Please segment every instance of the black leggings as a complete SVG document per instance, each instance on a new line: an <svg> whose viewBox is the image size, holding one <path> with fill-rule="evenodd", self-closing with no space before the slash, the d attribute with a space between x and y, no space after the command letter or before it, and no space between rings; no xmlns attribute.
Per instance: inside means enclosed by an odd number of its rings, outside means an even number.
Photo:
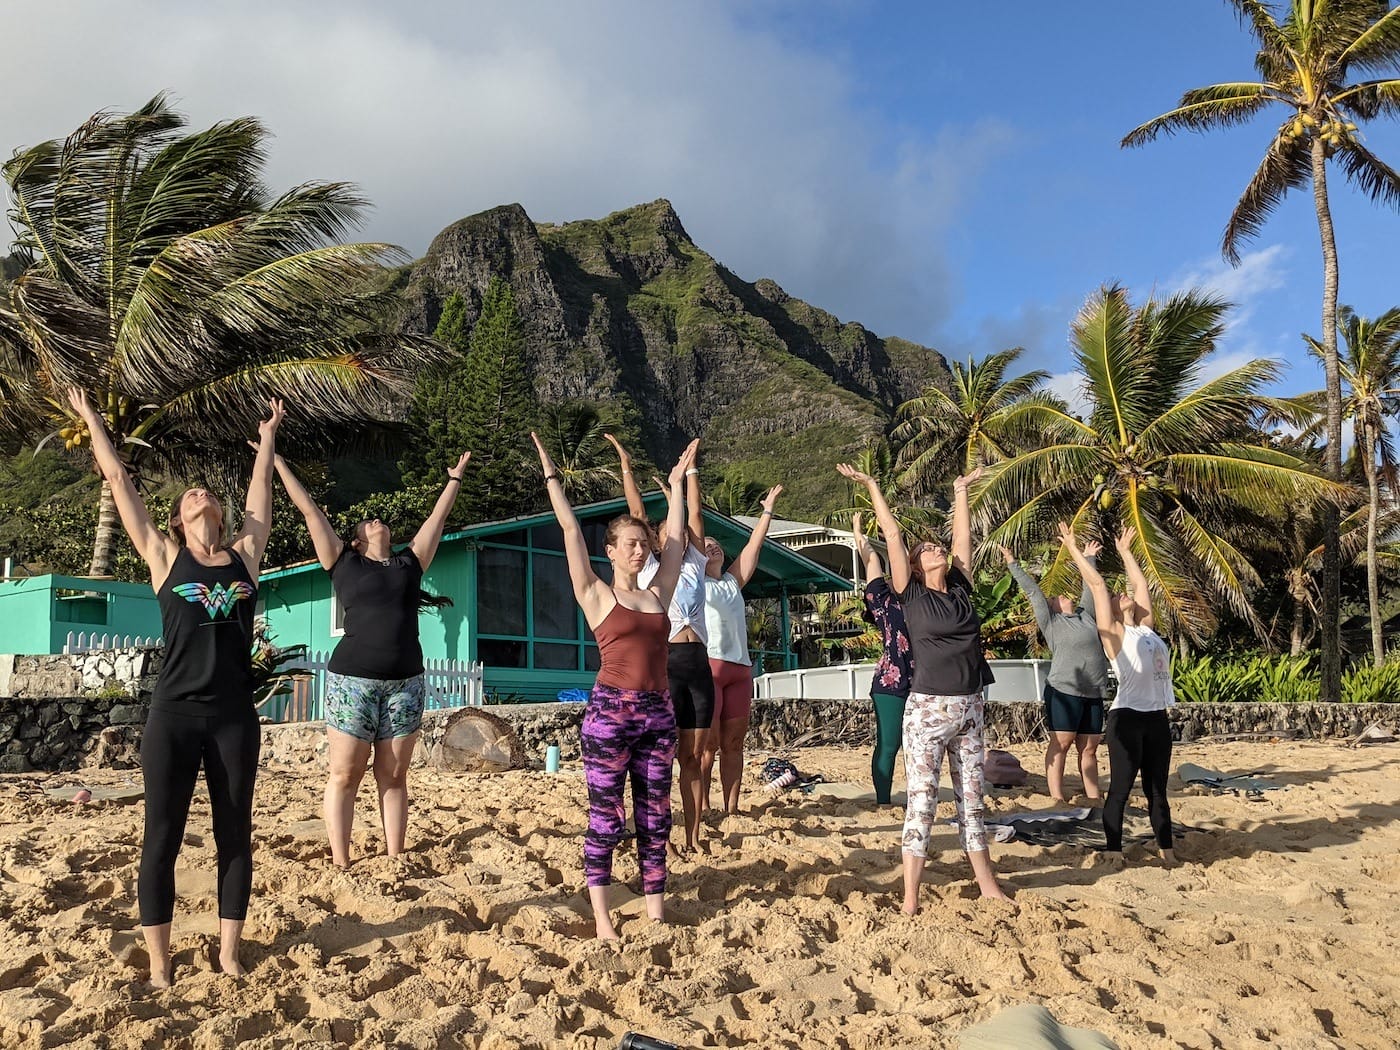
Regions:
<svg viewBox="0 0 1400 1050"><path fill-rule="evenodd" d="M667 671L670 696L675 711L678 730L708 730L712 725L715 700L714 682L706 645L699 642L671 642L669 646Z"/></svg>
<svg viewBox="0 0 1400 1050"><path fill-rule="evenodd" d="M141 926L163 925L172 921L175 896L175 868L201 763L210 797L218 870L219 917L223 919L245 920L251 890L252 872L252 800L260 749L261 727L250 701L225 714L187 715L153 705L145 727L141 747L145 802L145 831L138 882L138 896Z"/></svg>
<svg viewBox="0 0 1400 1050"><path fill-rule="evenodd" d="M1173 845L1167 786L1172 748L1172 736L1166 710L1145 712L1126 708L1108 711L1106 719L1106 742L1111 768L1111 778L1103 813L1104 830L1108 851L1121 851L1125 808L1134 782L1140 771L1143 791L1147 799L1149 818L1158 846L1163 849L1171 849Z"/></svg>

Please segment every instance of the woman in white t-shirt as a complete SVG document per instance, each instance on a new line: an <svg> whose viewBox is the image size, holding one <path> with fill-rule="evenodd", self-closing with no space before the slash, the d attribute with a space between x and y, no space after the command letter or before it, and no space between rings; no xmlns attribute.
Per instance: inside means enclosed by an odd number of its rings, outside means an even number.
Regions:
<svg viewBox="0 0 1400 1050"><path fill-rule="evenodd" d="M704 811L709 809L713 769L718 754L724 813L738 814L744 743L750 720L753 688L746 610L742 591L754 574L774 513L773 507L782 485L772 487L762 501L762 512L744 549L723 572L724 552L717 540L706 536L703 549L707 557L704 595L708 661L714 683L715 701L711 728L704 738L701 766Z"/></svg>
<svg viewBox="0 0 1400 1050"><path fill-rule="evenodd" d="M1150 821L1164 864L1175 864L1169 804L1166 789L1173 746L1167 711L1175 702L1168 645L1153 629L1155 625L1148 582L1131 549L1137 530L1126 527L1115 542L1132 590L1112 597L1099 571L1082 553L1069 526L1061 521L1059 531L1063 543L1093 594L1099 635L1118 682L1117 695L1105 719L1105 734L1112 774L1103 813L1107 851L1121 856L1124 812L1134 781L1140 773Z"/></svg>

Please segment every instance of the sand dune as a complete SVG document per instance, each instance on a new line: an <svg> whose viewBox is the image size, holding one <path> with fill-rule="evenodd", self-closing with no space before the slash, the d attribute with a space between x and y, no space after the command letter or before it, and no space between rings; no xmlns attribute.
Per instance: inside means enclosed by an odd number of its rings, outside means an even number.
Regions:
<svg viewBox="0 0 1400 1050"><path fill-rule="evenodd" d="M266 770L258 783L255 884L244 955L252 973L240 982L215 973L214 851L207 803L197 796L178 874L175 989L157 993L139 987L145 956L135 924L134 883L139 852L141 804L120 798L133 775L112 770L90 775L95 801L77 806L48 792L78 787L73 775L0 777L0 1046L41 1047L372 1045L398 1047L611 1047L631 1028L691 1046L864 1048L956 1046L958 1032L1020 1002L1041 1002L1063 1023L1104 1032L1126 1050L1177 1047L1393 1048L1398 1042L1400 973L1393 903L1400 880L1400 746L1354 750L1323 743L1239 743L1179 747L1176 760L1235 771L1264 770L1290 786L1258 798L1190 793L1172 778L1174 818L1193 829L1179 845L1185 865L1168 871L1134 847L1126 871L1102 865L1082 846L993 846L1016 904L978 901L952 827L937 829L921 917L898 916L900 814L837 786L834 794L747 795L750 814L710 829L710 856L673 868L669 925L649 924L635 891L635 857L618 858L621 947L595 944L582 890L583 783L578 769L471 777L416 771L410 853L394 860L373 854L378 842L369 788L357 816L357 861L347 873L329 867L318 817L321 782L312 776ZM798 753L798 765L852 785L865 784L865 753L821 748ZM994 811L1050 808L1039 777L1027 789L995 792ZM1028 769L1039 765L1034 748L1017 749Z"/></svg>

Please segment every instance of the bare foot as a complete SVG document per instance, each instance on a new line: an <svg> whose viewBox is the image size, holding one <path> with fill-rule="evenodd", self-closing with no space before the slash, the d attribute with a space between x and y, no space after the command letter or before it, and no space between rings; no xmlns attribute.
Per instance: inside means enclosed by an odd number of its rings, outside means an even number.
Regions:
<svg viewBox="0 0 1400 1050"><path fill-rule="evenodd" d="M173 987L173 962L167 961L164 970L158 973L153 967L151 970L145 986L155 990L164 990Z"/></svg>
<svg viewBox="0 0 1400 1050"><path fill-rule="evenodd" d="M1164 867L1169 868L1173 868L1178 866L1178 862L1175 856L1173 849L1168 848L1161 850L1161 859Z"/></svg>
<svg viewBox="0 0 1400 1050"><path fill-rule="evenodd" d="M1105 866L1115 870L1123 870L1126 866L1126 858L1121 851L1102 850L1093 856L1096 864Z"/></svg>
<svg viewBox="0 0 1400 1050"><path fill-rule="evenodd" d="M225 955L221 953L219 959L220 970L226 974L237 977L241 977L247 975L247 970L236 955Z"/></svg>
<svg viewBox="0 0 1400 1050"><path fill-rule="evenodd" d="M984 899L1011 900L998 883L994 882L989 886L979 886L981 893L981 897Z"/></svg>
<svg viewBox="0 0 1400 1050"><path fill-rule="evenodd" d="M595 922L595 930L596 936L599 941L611 942L620 942L620 937L609 919L602 919Z"/></svg>

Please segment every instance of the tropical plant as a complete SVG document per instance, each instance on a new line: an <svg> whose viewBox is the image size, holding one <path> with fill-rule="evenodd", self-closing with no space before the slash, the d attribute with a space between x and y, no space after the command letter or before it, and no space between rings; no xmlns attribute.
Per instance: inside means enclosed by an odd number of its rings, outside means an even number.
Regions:
<svg viewBox="0 0 1400 1050"><path fill-rule="evenodd" d="M1371 665L1358 665L1345 672L1342 679L1341 699L1346 703L1400 703L1400 660L1393 660L1379 666Z"/></svg>
<svg viewBox="0 0 1400 1050"><path fill-rule="evenodd" d="M860 471L875 479L884 493L907 543L937 534L944 524L946 515L938 508L918 505L897 485L894 457L888 442L877 440L867 445L856 458L853 465ZM849 529L856 512L863 514L866 533L873 538L880 534L866 486L847 484L848 505L823 515L823 524Z"/></svg>
<svg viewBox="0 0 1400 1050"><path fill-rule="evenodd" d="M819 593L795 596L792 600L793 647L800 655L804 664L819 658L824 662L829 662L833 654L846 651L846 641L858 638L869 631L870 627L865 620L862 597L857 594Z"/></svg>
<svg viewBox="0 0 1400 1050"><path fill-rule="evenodd" d="M1326 391L1326 475L1336 483L1342 480L1342 393L1336 334L1339 264L1327 184L1327 160L1337 161L1349 182L1372 200L1400 206L1400 175L1374 155L1359 139L1357 122L1400 113L1400 8L1390 8L1387 0L1292 0L1281 22L1265 0L1230 0L1260 46L1255 61L1260 81L1222 83L1186 91L1176 108L1134 129L1122 141L1123 146L1138 146L1179 130L1201 131L1239 125L1275 105L1287 111L1227 224L1221 247L1226 258L1238 265L1240 243L1255 234L1288 192L1311 183L1323 257L1322 346ZM1340 583L1339 514L1324 507L1323 607L1321 640L1323 696L1335 699L1340 685ZM1353 70L1380 76L1349 82Z"/></svg>
<svg viewBox="0 0 1400 1050"><path fill-rule="evenodd" d="M1380 532L1382 488L1393 501L1396 491L1397 455L1387 427L1387 419L1400 415L1400 307L1392 308L1374 320L1359 316L1349 307L1341 308L1337 327L1345 350L1339 363L1345 395L1343 415L1351 420L1368 493L1365 555L1374 665L1380 667L1385 661L1385 644L1380 610L1378 551ZM1304 336L1312 354L1323 360L1327 349L1311 336Z"/></svg>
<svg viewBox="0 0 1400 1050"><path fill-rule="evenodd" d="M1022 450L1034 433L1038 407L1064 412L1065 403L1040 389L1050 374L1040 369L1008 379L1006 373L1025 351L1015 347L983 358L951 363L951 392L931 384L918 396L900 405L897 411L898 424L891 436L898 448L895 467L898 486L920 497L940 492L957 476L970 473L977 467L1002 461Z"/></svg>
<svg viewBox="0 0 1400 1050"><path fill-rule="evenodd" d="M621 481L612 449L603 434L620 427L620 420L611 412L587 401L567 401L549 406L543 410L540 426L541 437L552 453L566 496L575 504L603 499L610 494Z"/></svg>
<svg viewBox="0 0 1400 1050"><path fill-rule="evenodd" d="M397 418L413 372L439 353L431 340L399 334L395 316L400 300L380 279L384 261L398 252L388 245L335 243L360 215L365 202L344 183L308 183L274 197L261 181L267 131L253 118L239 118L196 133L180 134L186 122L160 95L130 116L99 112L68 137L21 150L3 167L23 270L8 286L0 308L0 419L11 434L36 435L56 429L70 448L90 440L64 396L65 387L81 387L96 406L129 470L139 480L157 466L229 493L251 456L245 444L272 395L285 398L292 424L285 429L288 454L325 451ZM109 574L118 523L109 485L103 484L90 573Z"/></svg>
<svg viewBox="0 0 1400 1050"><path fill-rule="evenodd" d="M987 546L1003 544L1016 550L1063 518L1082 536L1108 537L1124 524L1136 528L1135 553L1151 585L1162 623L1179 637L1203 641L1218 623L1213 599L1217 596L1262 634L1263 629L1247 598L1260 579L1243 550L1230 540L1245 522L1263 523L1284 507L1295 508L1323 498L1343 499L1350 490L1320 476L1315 464L1273 446L1257 428L1264 416L1296 416L1289 403L1259 392L1279 374L1277 362L1256 359L1202 383L1202 370L1222 329L1227 303L1195 289L1133 307L1124 288L1110 285L1089 299L1072 326L1071 341L1090 407L1087 419L1036 408L1043 444L989 469L989 480L974 494L974 514L991 526ZM1068 589L1072 565L1061 548L1041 581L1048 594Z"/></svg>
<svg viewBox="0 0 1400 1050"><path fill-rule="evenodd" d="M976 573L972 597L981 625L981 637L985 656L989 659L1025 657L1037 636L1037 627L1029 601L1023 594L1013 588L1014 580L1008 573Z"/></svg>
<svg viewBox="0 0 1400 1050"><path fill-rule="evenodd" d="M1186 702L1201 703L1241 703L1264 702L1294 703L1317 702L1319 683L1313 671L1311 654L1288 656L1272 654L1249 654L1230 657L1202 656L1175 660L1173 667L1173 682L1178 698Z"/></svg>
<svg viewBox="0 0 1400 1050"><path fill-rule="evenodd" d="M306 644L297 644L283 647L276 644L275 635L264 617L256 617L254 623L251 662L254 681L254 707L260 708L275 696L283 695L292 691L294 678L307 676L310 672L305 668L284 666L290 662L305 659L307 651Z"/></svg>
<svg viewBox="0 0 1400 1050"><path fill-rule="evenodd" d="M716 510L731 517L757 514L761 512L763 498L767 490L756 482L749 480L743 472L732 468L725 471L720 482L710 487L708 502Z"/></svg>

